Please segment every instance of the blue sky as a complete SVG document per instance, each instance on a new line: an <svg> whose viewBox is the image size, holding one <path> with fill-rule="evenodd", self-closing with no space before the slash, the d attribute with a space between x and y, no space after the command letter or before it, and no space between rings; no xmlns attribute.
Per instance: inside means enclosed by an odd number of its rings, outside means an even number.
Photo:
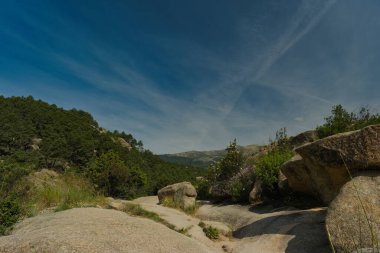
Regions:
<svg viewBox="0 0 380 253"><path fill-rule="evenodd" d="M259 0L194 0L190 1L170 0L107 0L57 1L33 0L2 0L0 11L0 94L7 96L33 96L66 108L76 108L89 111L102 126L111 130L118 129L131 133L155 153L170 153L191 150L223 149L235 137L240 145L256 143L263 144L281 127L287 127L289 134L294 134L310 129L323 122L323 117L328 115L332 106L341 103L351 111L367 105L375 112L380 110L380 1L376 0Z"/></svg>

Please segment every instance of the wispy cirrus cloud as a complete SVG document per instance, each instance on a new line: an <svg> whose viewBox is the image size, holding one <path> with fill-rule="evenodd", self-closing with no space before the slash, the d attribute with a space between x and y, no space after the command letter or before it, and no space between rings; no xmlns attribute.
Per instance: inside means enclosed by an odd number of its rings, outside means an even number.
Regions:
<svg viewBox="0 0 380 253"><path fill-rule="evenodd" d="M221 148L236 136L240 144L263 143L280 127L287 126L291 134L313 127L318 124L333 104L343 103L352 107L356 104L369 101L378 107L376 83L380 78L371 70L378 58L360 57L369 49L378 49L375 43L363 44L359 39L342 42L338 36L363 32L358 25L368 23L365 18L353 23L350 29L344 27L356 7L354 3L331 0L320 1L304 0L303 1L227 3L226 13L231 20L225 20L210 11L203 19L198 9L184 10L179 3L171 3L165 12L143 11L144 6L138 6L140 12L134 11L136 3L119 4L121 12L106 6L108 19L96 2L90 11L83 3L77 3L70 16L60 9L63 5L72 3L60 3L60 8L51 3L52 12L39 12L44 5L22 8L10 26L0 20L0 38L8 40L7 50L14 41L17 46L14 50L0 51L0 66L2 61L19 67L19 72L0 70L4 93L19 95L35 94L39 97L66 107L70 105L89 110L104 127L130 132L143 141L147 147L158 153L166 153L198 149ZM170 11L194 13L192 22L182 19L181 12L170 15ZM225 30L217 35L212 22L223 22ZM369 5L360 7L373 10L368 16L376 17L376 7ZM376 34L367 33L368 41L380 41ZM250 12L232 8L240 4L246 5ZM376 22L369 22L370 29L379 28ZM12 88L12 84L20 85L20 89ZM367 91L370 87L374 90L370 95ZM28 86L22 86L21 82L28 82ZM226 43L217 43L221 38Z"/></svg>

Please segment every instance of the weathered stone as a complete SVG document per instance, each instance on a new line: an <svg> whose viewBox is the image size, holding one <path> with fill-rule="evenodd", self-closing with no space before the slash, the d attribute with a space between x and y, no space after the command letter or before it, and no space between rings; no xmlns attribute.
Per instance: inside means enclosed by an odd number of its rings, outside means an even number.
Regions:
<svg viewBox="0 0 380 253"><path fill-rule="evenodd" d="M315 141L318 140L317 132L315 130L311 130L299 134L293 137L290 137L288 142L291 147L294 148L298 147L307 143L310 143Z"/></svg>
<svg viewBox="0 0 380 253"><path fill-rule="evenodd" d="M132 147L124 138L118 137L117 140L120 145L124 148L128 148L126 149L130 150L132 149Z"/></svg>
<svg viewBox="0 0 380 253"><path fill-rule="evenodd" d="M209 193L213 200L214 199L220 200L227 199L230 197L230 196L227 190L227 182L216 182L212 185L211 185Z"/></svg>
<svg viewBox="0 0 380 253"><path fill-rule="evenodd" d="M348 132L335 135L299 147L295 151L301 155L306 166L307 174L309 174L312 182L312 187L325 203L330 203L337 195L341 187L349 180L348 169L354 175L363 170L380 170L380 125L372 125L357 131ZM289 182L291 180L288 176Z"/></svg>
<svg viewBox="0 0 380 253"><path fill-rule="evenodd" d="M176 232L163 225L145 218L133 217L119 211L94 208L78 208L59 212L42 215L27 219L18 224L12 234L8 236L0 237L0 252L5 253L27 253L34 252L55 253L74 252L78 253L125 252L164 253L170 252L187 253L197 252L208 253L213 252L204 245L191 238Z"/></svg>
<svg viewBox="0 0 380 253"><path fill-rule="evenodd" d="M363 172L363 176L357 176L343 186L338 196L331 202L326 219L326 224L331 236L331 241L338 253L345 252L354 252L358 248L372 248L374 244L372 240L372 234L374 235L377 242L380 242L380 171Z"/></svg>
<svg viewBox="0 0 380 253"><path fill-rule="evenodd" d="M314 194L314 193L312 185L312 180L310 176L309 171L305 164L303 159L300 155L296 154L292 159L285 163L281 166L281 171L286 178L287 178L287 182L290 188L294 190L294 191L301 192L307 194Z"/></svg>
<svg viewBox="0 0 380 253"><path fill-rule="evenodd" d="M167 199L171 201L177 206L184 209L191 207L193 207L195 204L197 194L196 190L192 184L188 182L182 182L175 184L166 186L158 191L158 195L159 203L161 204Z"/></svg>
<svg viewBox="0 0 380 253"><path fill-rule="evenodd" d="M254 186L249 195L249 201L251 204L255 204L261 202L262 200L262 182L260 180L256 180L254 184Z"/></svg>
<svg viewBox="0 0 380 253"><path fill-rule="evenodd" d="M281 172L281 170L279 171L278 180L278 188L280 192L280 193L285 194L288 192L289 192L289 184L288 180L285 175Z"/></svg>
<svg viewBox="0 0 380 253"><path fill-rule="evenodd" d="M29 146L33 149L31 150L35 150L35 151L40 149L39 145L41 144L42 140L41 138L33 138L32 140L32 144Z"/></svg>

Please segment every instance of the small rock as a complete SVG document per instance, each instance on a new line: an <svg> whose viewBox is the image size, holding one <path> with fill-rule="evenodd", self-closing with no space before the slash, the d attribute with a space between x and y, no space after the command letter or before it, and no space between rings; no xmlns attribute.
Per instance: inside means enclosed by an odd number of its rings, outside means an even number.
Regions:
<svg viewBox="0 0 380 253"><path fill-rule="evenodd" d="M254 186L249 195L249 201L251 204L255 204L261 202L262 200L262 182L260 180L256 180L254 184Z"/></svg>
<svg viewBox="0 0 380 253"><path fill-rule="evenodd" d="M227 253L232 253L232 249L230 245L224 244L222 247L223 251Z"/></svg>

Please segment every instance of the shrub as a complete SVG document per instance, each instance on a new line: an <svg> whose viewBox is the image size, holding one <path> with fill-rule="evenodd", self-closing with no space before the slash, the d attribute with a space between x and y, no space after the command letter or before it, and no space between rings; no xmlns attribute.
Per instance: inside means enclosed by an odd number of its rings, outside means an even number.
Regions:
<svg viewBox="0 0 380 253"><path fill-rule="evenodd" d="M228 184L228 192L231 197L232 202L246 202L249 198L249 194L254 184L253 175L244 175L246 176L241 176L234 179Z"/></svg>
<svg viewBox="0 0 380 253"><path fill-rule="evenodd" d="M211 239L211 240L215 240L219 239L220 234L218 229L212 226L205 226L204 228L203 226L203 231L207 237Z"/></svg>
<svg viewBox="0 0 380 253"><path fill-rule="evenodd" d="M380 114L372 114L368 108L364 107L361 108L357 114L353 112L349 113L346 109L344 109L342 105L334 105L331 111L331 115L325 118L325 122L323 125L316 127L317 133L319 138L322 138L343 132L357 130L369 125L376 124L380 124Z"/></svg>
<svg viewBox="0 0 380 253"><path fill-rule="evenodd" d="M195 182L194 186L197 192L197 198L201 200L204 200L209 198L210 197L209 194L210 184L208 180L205 179Z"/></svg>
<svg viewBox="0 0 380 253"><path fill-rule="evenodd" d="M243 158L241 153L237 148L236 138L226 149L227 153L224 157L219 163L220 173L218 177L218 180L224 180L228 179L233 176L241 169L243 161Z"/></svg>
<svg viewBox="0 0 380 253"><path fill-rule="evenodd" d="M5 235L10 228L15 224L22 215L22 209L18 199L16 197L12 196L11 197L7 197L7 198L0 201L0 235Z"/></svg>
<svg viewBox="0 0 380 253"><path fill-rule="evenodd" d="M280 167L283 163L289 160L293 156L293 152L286 148L279 148L277 147L270 151L266 154L258 158L256 165L256 174L258 178L262 181L264 190L268 191L270 193L274 193L277 188L278 178Z"/></svg>
<svg viewBox="0 0 380 253"><path fill-rule="evenodd" d="M5 198L12 190L14 185L24 176L28 174L32 170L28 168L19 164L10 162L11 161L0 161L0 198Z"/></svg>

